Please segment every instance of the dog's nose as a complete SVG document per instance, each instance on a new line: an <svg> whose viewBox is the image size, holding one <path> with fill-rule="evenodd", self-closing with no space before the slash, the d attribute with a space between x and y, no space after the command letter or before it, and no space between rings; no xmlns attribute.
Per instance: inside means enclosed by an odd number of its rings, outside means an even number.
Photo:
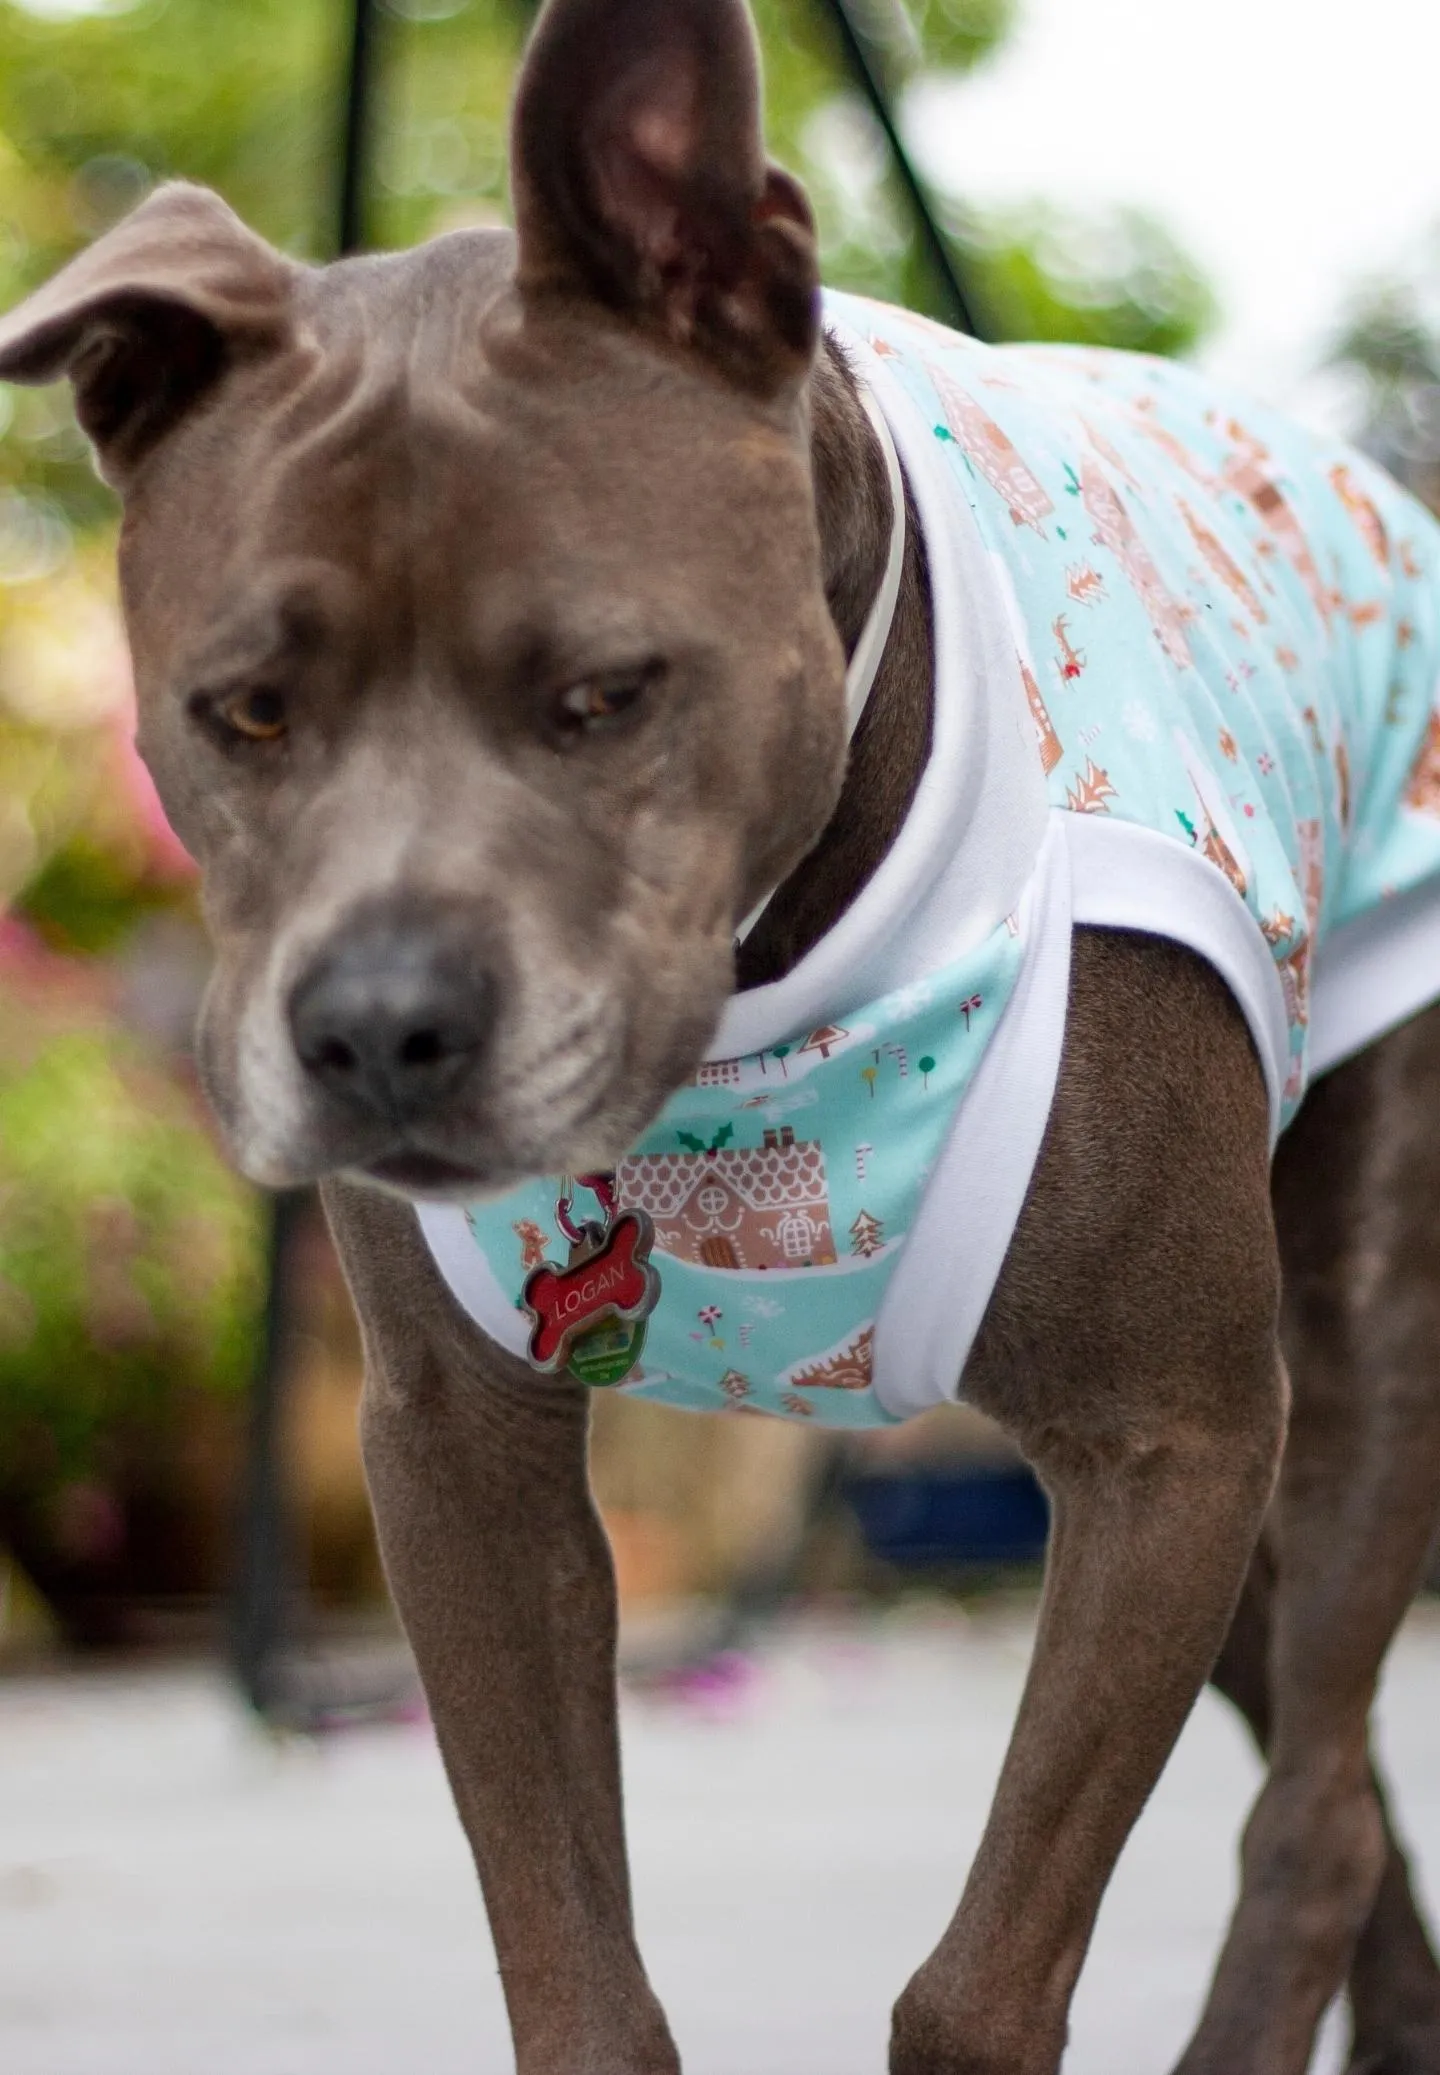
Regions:
<svg viewBox="0 0 1440 2075"><path fill-rule="evenodd" d="M354 1107L396 1123L411 1122L459 1088L482 1054L494 1020L494 985L465 930L453 924L401 913L374 915L346 928L300 979L289 1000L289 1019L295 1050L305 1068L327 1091Z"/></svg>

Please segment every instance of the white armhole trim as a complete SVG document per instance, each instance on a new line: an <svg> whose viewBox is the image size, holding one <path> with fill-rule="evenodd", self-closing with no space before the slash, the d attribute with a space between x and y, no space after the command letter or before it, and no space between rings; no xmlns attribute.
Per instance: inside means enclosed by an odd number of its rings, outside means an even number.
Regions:
<svg viewBox="0 0 1440 2075"><path fill-rule="evenodd" d="M1369 912L1334 928L1324 937L1315 958L1311 1002L1310 1061L1312 1079L1341 1063L1440 998L1440 887L1432 881L1390 899Z"/></svg>
<svg viewBox="0 0 1440 2075"><path fill-rule="evenodd" d="M1141 931L1184 944L1207 960L1230 988L1251 1030L1269 1095L1272 1146L1278 1135L1283 1093L1289 1070L1289 1028L1282 987L1272 952L1246 904L1219 869L1174 839L1117 818L1058 810L1064 820L1071 867L1074 923Z"/></svg>
<svg viewBox="0 0 1440 2075"><path fill-rule="evenodd" d="M417 1218L439 1272L459 1306L490 1338L511 1354L522 1358L527 1350L530 1328L527 1320L506 1295L470 1229L464 1209L457 1205L416 1204Z"/></svg>
<svg viewBox="0 0 1440 2075"><path fill-rule="evenodd" d="M1022 1210L1047 1124L1060 1065L1068 1002L1071 932L1070 864L1063 823L1070 817L1053 812L1019 919L1026 956L1016 986L938 1155L888 1286L875 1328L875 1390L882 1407L896 1419L907 1418L960 1396L960 1380Z"/></svg>

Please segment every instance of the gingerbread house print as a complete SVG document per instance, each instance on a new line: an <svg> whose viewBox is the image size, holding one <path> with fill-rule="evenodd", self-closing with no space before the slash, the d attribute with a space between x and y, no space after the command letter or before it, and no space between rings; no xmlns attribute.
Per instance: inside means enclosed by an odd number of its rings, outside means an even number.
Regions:
<svg viewBox="0 0 1440 2075"><path fill-rule="evenodd" d="M1043 772L1048 776L1063 759L1063 748L1033 672L1022 656L1020 666Z"/></svg>
<svg viewBox="0 0 1440 2075"><path fill-rule="evenodd" d="M1338 738L1334 744L1333 757L1336 776L1337 805L1342 828L1348 830L1351 822L1353 803L1352 776L1348 746L1343 738Z"/></svg>
<svg viewBox="0 0 1440 2075"><path fill-rule="evenodd" d="M1107 548L1117 559L1145 608L1157 636L1170 660L1182 668L1192 661L1184 617L1176 600L1172 597L1120 497L1103 473L1087 458L1081 473L1082 502L1095 527L1094 544Z"/></svg>
<svg viewBox="0 0 1440 2075"><path fill-rule="evenodd" d="M1324 894L1325 876L1324 832L1322 822L1317 819L1302 819L1296 825L1299 847L1301 886L1309 930L1313 934L1318 924Z"/></svg>
<svg viewBox="0 0 1440 2075"><path fill-rule="evenodd" d="M796 1390L825 1389L847 1391L869 1390L873 1381L873 1326L866 1325L855 1337L823 1355L790 1370L787 1380Z"/></svg>
<svg viewBox="0 0 1440 2075"><path fill-rule="evenodd" d="M1258 623L1265 624L1268 618L1263 602L1243 570L1230 554L1216 534L1200 520L1184 498L1178 498L1177 503L1193 539L1211 569L1240 600Z"/></svg>
<svg viewBox="0 0 1440 2075"><path fill-rule="evenodd" d="M1203 817L1198 846L1207 860L1218 867L1243 899L1247 891L1247 875L1206 810L1201 809Z"/></svg>
<svg viewBox="0 0 1440 2075"><path fill-rule="evenodd" d="M1287 1020L1292 1025L1307 1026L1309 1021L1311 940L1306 938L1283 958L1276 961L1285 1003Z"/></svg>
<svg viewBox="0 0 1440 2075"><path fill-rule="evenodd" d="M1177 437L1155 417L1155 398L1146 398L1137 402L1134 421L1142 433L1177 466L1208 492L1215 490L1215 478Z"/></svg>
<svg viewBox="0 0 1440 2075"><path fill-rule="evenodd" d="M818 1141L797 1141L792 1128L765 1129L761 1146L628 1156L616 1171L617 1196L625 1207L646 1210L655 1224L657 1251L694 1264L719 1269L782 1269L834 1264L836 1260L823 1149Z"/></svg>
<svg viewBox="0 0 1440 2075"><path fill-rule="evenodd" d="M1334 600L1321 577L1300 522L1269 467L1269 449L1233 420L1228 428L1231 439L1237 442L1237 451L1228 456L1223 473L1226 484L1253 507L1302 582L1323 619L1329 620Z"/></svg>
<svg viewBox="0 0 1440 2075"><path fill-rule="evenodd" d="M1091 445L1102 460L1138 494L1144 494L1144 486L1134 475L1127 461L1102 429L1087 420L1082 420Z"/></svg>
<svg viewBox="0 0 1440 2075"><path fill-rule="evenodd" d="M1261 921L1261 929L1276 956L1276 962L1285 1002L1287 1022L1304 1027L1309 1021L1309 994L1311 941L1307 935L1294 942L1296 928L1295 919L1277 908Z"/></svg>
<svg viewBox="0 0 1440 2075"><path fill-rule="evenodd" d="M1337 464L1330 472L1330 482L1377 564L1382 570L1388 567L1390 550L1388 533L1378 508L1357 484L1349 468L1343 464Z"/></svg>
<svg viewBox="0 0 1440 2075"><path fill-rule="evenodd" d="M946 417L946 429L1005 503L1014 526L1029 526L1044 539L1043 519L1055 511L1054 503L1044 486L1006 434L973 397L932 364L929 371Z"/></svg>
<svg viewBox="0 0 1440 2075"><path fill-rule="evenodd" d="M1412 811L1440 818L1440 713L1432 713L1425 739L1405 792L1404 803Z"/></svg>

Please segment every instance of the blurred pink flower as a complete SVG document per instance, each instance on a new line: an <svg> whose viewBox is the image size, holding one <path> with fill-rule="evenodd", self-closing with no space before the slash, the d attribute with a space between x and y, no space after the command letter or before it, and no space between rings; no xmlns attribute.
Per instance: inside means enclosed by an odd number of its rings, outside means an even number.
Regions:
<svg viewBox="0 0 1440 2075"><path fill-rule="evenodd" d="M7 913L0 913L0 969L9 968L24 969L41 963L51 955L33 930L17 917Z"/></svg>
<svg viewBox="0 0 1440 2075"><path fill-rule="evenodd" d="M113 974L102 961L71 956L52 947L28 922L11 913L0 911L0 985L11 1013L21 1003L30 1011L22 1020L20 1028L39 1025L41 1009L59 1010L63 1018L72 1019L78 1011L84 1022L108 1006L113 990Z"/></svg>

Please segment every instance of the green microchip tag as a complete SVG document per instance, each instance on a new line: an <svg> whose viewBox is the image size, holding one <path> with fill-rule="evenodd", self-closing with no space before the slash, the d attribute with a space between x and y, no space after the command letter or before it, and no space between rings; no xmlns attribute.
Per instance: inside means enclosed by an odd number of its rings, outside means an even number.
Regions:
<svg viewBox="0 0 1440 2075"><path fill-rule="evenodd" d="M568 1368L570 1374L587 1387L603 1389L623 1382L636 1367L646 1339L646 1320L626 1324L612 1319L598 1325L578 1337L572 1347Z"/></svg>

